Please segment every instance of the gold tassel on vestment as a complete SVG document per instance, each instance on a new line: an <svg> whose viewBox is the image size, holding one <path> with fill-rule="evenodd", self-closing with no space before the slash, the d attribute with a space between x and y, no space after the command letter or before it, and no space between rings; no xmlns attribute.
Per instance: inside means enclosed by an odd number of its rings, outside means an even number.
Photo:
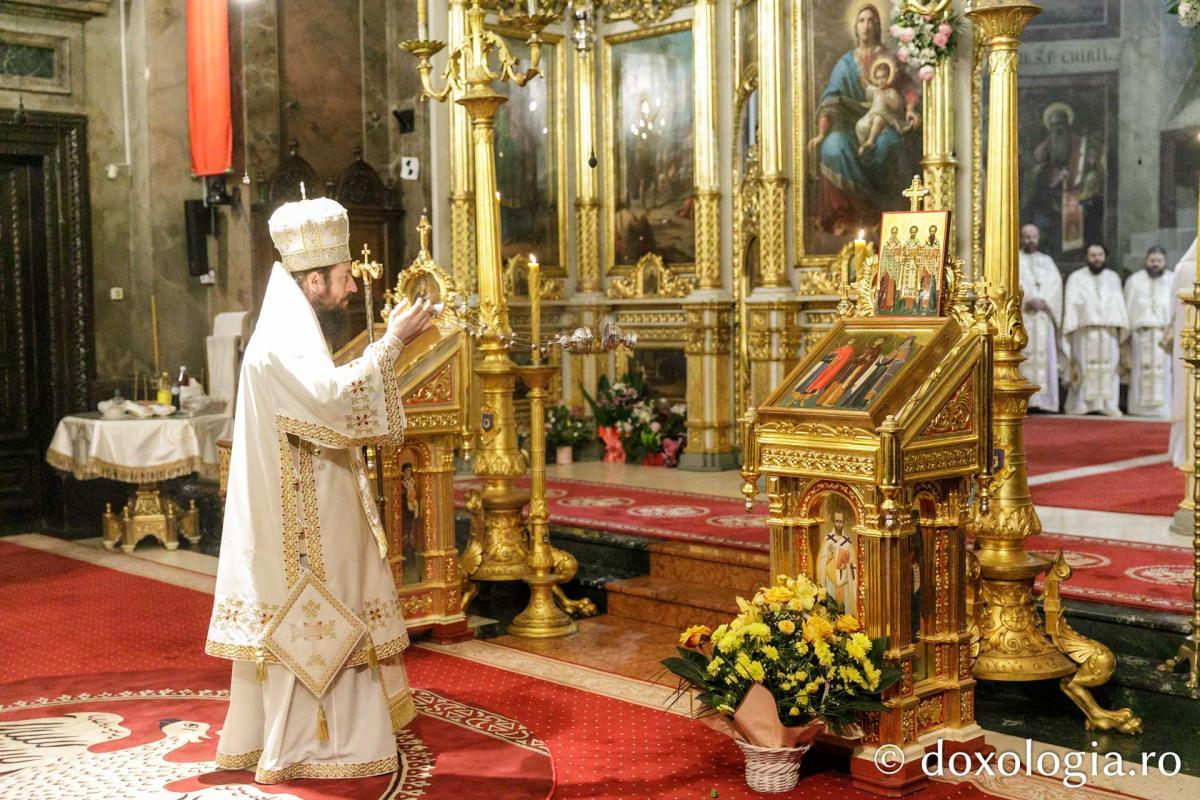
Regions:
<svg viewBox="0 0 1200 800"><path fill-rule="evenodd" d="M267 679L267 672L265 660L263 652L262 653L261 649L256 652L256 682L263 685Z"/></svg>
<svg viewBox="0 0 1200 800"><path fill-rule="evenodd" d="M380 668L376 650L373 643L369 643L367 650L367 663L377 679L381 679Z"/></svg>
<svg viewBox="0 0 1200 800"><path fill-rule="evenodd" d="M319 704L317 718L317 733L318 741L322 744L329 742L329 737L328 724L323 704Z"/></svg>

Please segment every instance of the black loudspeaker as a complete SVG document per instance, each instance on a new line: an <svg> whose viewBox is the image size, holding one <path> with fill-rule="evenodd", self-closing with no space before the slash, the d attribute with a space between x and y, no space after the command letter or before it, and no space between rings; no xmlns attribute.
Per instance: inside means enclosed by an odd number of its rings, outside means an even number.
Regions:
<svg viewBox="0 0 1200 800"><path fill-rule="evenodd" d="M188 266L189 274L196 277L208 275L209 271L207 244L207 236L212 233L212 211L201 199L184 200Z"/></svg>

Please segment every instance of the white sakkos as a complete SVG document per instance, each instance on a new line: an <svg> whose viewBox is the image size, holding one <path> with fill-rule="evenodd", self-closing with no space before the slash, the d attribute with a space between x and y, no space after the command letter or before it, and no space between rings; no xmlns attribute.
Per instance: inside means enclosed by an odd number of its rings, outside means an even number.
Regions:
<svg viewBox="0 0 1200 800"><path fill-rule="evenodd" d="M1097 274L1085 267L1073 272L1066 282L1063 323L1064 350L1069 352L1071 367L1066 413L1073 414L1099 412L1112 416L1122 416L1119 407L1119 342L1128 335L1129 325L1120 279L1113 270L1105 269Z"/></svg>
<svg viewBox="0 0 1200 800"><path fill-rule="evenodd" d="M267 783L305 777L358 777L394 771L398 763L393 732L411 720L414 711L401 656L409 641L386 556L387 546L361 450L363 444L401 444L405 422L394 366L403 344L391 330L352 363L336 368L312 304L291 273L348 262L345 209L328 200L286 204L271 220L272 235L284 261L273 268L260 317L245 354L241 373L218 577L205 652L234 661L229 713L223 728L216 761L224 768L256 770L256 781ZM318 698L267 648L263 637L292 590L306 573L361 622L365 630L342 663L330 665L332 676ZM312 637L324 630L315 618ZM324 654L310 647L313 662ZM317 616L325 610L310 602Z"/></svg>
<svg viewBox="0 0 1200 800"><path fill-rule="evenodd" d="M1169 356L1162 343L1168 336L1173 299L1171 293L1174 276L1172 271L1164 270L1156 276L1142 269L1128 278L1124 290L1131 330L1132 370L1130 375L1128 404L1130 415L1163 418L1170 416L1172 373Z"/></svg>

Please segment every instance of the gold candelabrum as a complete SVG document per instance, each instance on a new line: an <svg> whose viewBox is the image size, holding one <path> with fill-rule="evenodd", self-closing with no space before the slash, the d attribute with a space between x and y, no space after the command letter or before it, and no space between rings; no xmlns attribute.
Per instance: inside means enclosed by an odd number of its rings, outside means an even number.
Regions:
<svg viewBox="0 0 1200 800"><path fill-rule="evenodd" d="M546 501L544 407L547 387L557 370L555 366L543 363L540 342L540 269L536 258L530 258L528 277L531 319L531 337L534 343L531 365L518 368L522 379L527 385L530 404L530 428L531 496L528 520L530 548L529 570L524 579L530 589L529 603L507 628L509 634L530 638L550 638L576 633L577 627L571 617L556 605L554 590L558 588L559 577L555 573L555 552L551 546Z"/></svg>
<svg viewBox="0 0 1200 800"><path fill-rule="evenodd" d="M494 88L497 80L523 86L538 75L541 52L539 33L554 17L550 15L519 15L506 19L508 25L529 32L530 65L523 70L501 37L485 28L486 13L475 0L468 11L462 44L449 52L441 90L433 88L431 58L445 47L444 43L425 38L426 2L418 0L420 38L403 42L400 47L417 57L424 97L444 102L453 94L468 113L472 131L478 301L476 320L469 326L475 330L479 357L475 370L480 390L479 451L474 460L475 473L485 485L479 498L468 498L468 508L474 508L471 534L462 562L469 567L464 577L473 585L463 593L464 610L476 594L479 582L526 580L531 588L530 606L513 622L512 634L542 638L573 633L575 625L553 602L572 614L596 614L595 605L587 598L572 602L559 585L573 578L579 566L571 555L550 546L546 513L543 422L545 389L553 371L540 365L540 329L532 332L535 365L525 370L534 417L532 443L534 471L529 538L526 534L521 512L531 493L514 485L527 467L518 446L513 397L518 372L507 351L517 343L510 327L502 276L499 196L496 190L494 129L496 112L508 99ZM540 293L531 286L534 319L538 321ZM576 345L592 347L591 332ZM536 259L532 276L536 280Z"/></svg>
<svg viewBox="0 0 1200 800"><path fill-rule="evenodd" d="M1055 569L1047 579L1046 627L1036 610L1034 579L1051 567L1050 561L1025 551L1025 538L1041 533L1041 524L1029 495L1023 429L1029 397L1038 389L1018 372L1028 338L1023 325L1018 270L1017 48L1025 26L1041 9L1029 0L972 0L966 10L986 48L989 79L985 235L982 272L991 287L996 327L994 351L993 416L995 467L988 507L981 507L971 523L980 569L980 605L975 609L981 638L979 655L972 670L975 677L988 680L1025 681L1059 678L1061 688L1086 715L1088 728L1134 733L1141 731L1141 721L1128 709L1109 711L1099 707L1089 690L1106 682L1116 667L1115 658L1107 646L1079 635L1068 626L1057 603L1058 581L1069 576L1069 570Z"/></svg>
<svg viewBox="0 0 1200 800"><path fill-rule="evenodd" d="M474 369L480 383L479 450L474 460L475 474L483 479L482 506L484 517L483 561L472 577L476 581L522 580L530 570L521 514L530 493L515 486L515 479L525 473L524 459L518 447L513 397L517 377L505 343L511 336L502 277L499 207L496 185L494 131L496 113L507 98L493 87L496 81L510 81L522 87L539 74L540 50L539 31L553 19L547 15L520 15L506 22L529 33L530 64L524 71L501 37L485 28L485 12L475 0L467 13L467 24L462 44L449 52L441 90L433 88L431 58L446 46L443 42L422 38L403 42L400 47L417 57L424 97L444 102L454 93L460 96L454 101L466 109L472 128L478 296L478 315L484 326L478 344L479 361ZM425 1L420 0L418 10L424 13Z"/></svg>

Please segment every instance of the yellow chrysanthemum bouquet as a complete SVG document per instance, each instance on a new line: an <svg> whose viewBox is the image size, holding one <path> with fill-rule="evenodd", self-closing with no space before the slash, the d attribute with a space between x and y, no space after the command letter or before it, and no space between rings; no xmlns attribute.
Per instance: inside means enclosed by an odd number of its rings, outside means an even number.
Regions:
<svg viewBox="0 0 1200 800"><path fill-rule="evenodd" d="M808 578L779 576L774 585L760 589L749 602L737 597L740 612L735 619L711 632L706 626L693 626L681 635L678 656L662 660L663 667L680 678L679 698L692 691L705 709L700 716L724 715L726 721L713 726L758 745L755 739L794 741L783 729L825 724L837 735L855 736L858 712L882 709L879 694L899 678L899 671L881 666L887 637L870 638L855 617L844 614L838 604ZM770 714L769 700L763 689L773 698L775 714Z"/></svg>

